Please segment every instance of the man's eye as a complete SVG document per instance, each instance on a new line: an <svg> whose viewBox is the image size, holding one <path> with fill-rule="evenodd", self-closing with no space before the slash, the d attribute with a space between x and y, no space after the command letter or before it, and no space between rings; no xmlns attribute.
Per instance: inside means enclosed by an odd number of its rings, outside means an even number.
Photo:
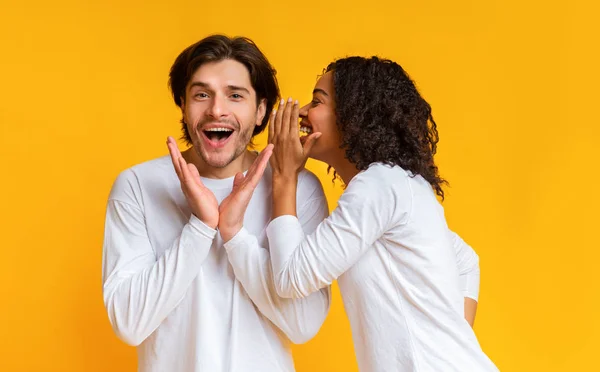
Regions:
<svg viewBox="0 0 600 372"><path fill-rule="evenodd" d="M205 93L197 93L195 96L195 97L200 98L206 98L209 96Z"/></svg>
<svg viewBox="0 0 600 372"><path fill-rule="evenodd" d="M232 98L236 99L240 99L243 97L239 94L235 93L231 95Z"/></svg>

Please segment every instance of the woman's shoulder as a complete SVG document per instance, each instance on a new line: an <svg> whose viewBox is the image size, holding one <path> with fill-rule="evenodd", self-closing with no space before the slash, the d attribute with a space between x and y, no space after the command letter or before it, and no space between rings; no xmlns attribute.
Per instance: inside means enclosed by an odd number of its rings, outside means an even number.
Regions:
<svg viewBox="0 0 600 372"><path fill-rule="evenodd" d="M410 183L410 174L400 167L381 163L373 163L366 169L355 176L348 185L338 204L346 208L357 209L364 213L371 211L377 215L377 219L381 220L383 225L388 226L407 221L412 207L412 193Z"/></svg>
<svg viewBox="0 0 600 372"><path fill-rule="evenodd" d="M411 175L400 166L381 163L372 163L367 169L360 172L354 177L348 186L350 187L353 183L362 187L371 187L375 186L380 187L388 187L400 184L405 184L407 180Z"/></svg>

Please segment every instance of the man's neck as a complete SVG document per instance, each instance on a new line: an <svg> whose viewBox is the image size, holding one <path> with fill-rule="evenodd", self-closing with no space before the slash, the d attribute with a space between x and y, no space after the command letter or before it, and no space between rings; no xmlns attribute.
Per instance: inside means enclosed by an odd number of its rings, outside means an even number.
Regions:
<svg viewBox="0 0 600 372"><path fill-rule="evenodd" d="M182 155L187 162L195 165L201 177L215 179L224 179L233 177L239 172L245 172L251 166L257 155L253 152L246 150L239 156L226 166L221 168L213 167L206 163L196 152L193 147L191 147L184 151Z"/></svg>

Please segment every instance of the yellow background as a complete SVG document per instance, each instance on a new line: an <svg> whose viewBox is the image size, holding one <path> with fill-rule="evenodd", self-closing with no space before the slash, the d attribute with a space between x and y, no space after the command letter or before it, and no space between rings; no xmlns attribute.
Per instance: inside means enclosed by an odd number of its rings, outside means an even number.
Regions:
<svg viewBox="0 0 600 372"><path fill-rule="evenodd" d="M481 259L481 297L475 328L483 348L502 371L600 371L600 285L598 263L598 173L599 122L596 110L599 59L598 6L579 1L377 1L350 3L342 0L292 2L177 1L0 1L0 152L1 156L0 211L0 371L134 371L136 364L135 350L119 341L109 326L101 296L101 251L105 205L109 189L118 172L137 163L166 154L165 136L179 134L179 113L169 97L167 73L176 55L190 44L211 33L241 34L254 39L277 69L282 92L307 102L317 74L334 58L353 54L386 56L403 64L432 106L441 137L437 160L443 176L451 182L445 207L449 224L475 248ZM330 315L318 337L294 350L298 372L357 371L348 325L337 289ZM309 164L323 181L332 207L341 191L333 187L323 164Z"/></svg>

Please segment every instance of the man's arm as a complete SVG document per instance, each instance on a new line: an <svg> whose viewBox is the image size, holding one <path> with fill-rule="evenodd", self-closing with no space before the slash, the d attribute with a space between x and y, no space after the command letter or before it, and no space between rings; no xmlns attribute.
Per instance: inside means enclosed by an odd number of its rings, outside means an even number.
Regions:
<svg viewBox="0 0 600 372"><path fill-rule="evenodd" d="M135 346L144 341L161 323L183 298L189 286L196 276L209 251L216 232L192 215L188 224L184 226L181 234L164 253L161 257L156 257L147 235L147 231L143 212L134 200L122 200L110 199L107 207L103 253L103 287L104 301L110 321L117 335L128 344ZM123 173L117 180L111 194L120 194L119 189L129 187L132 180L132 174Z"/></svg>
<svg viewBox="0 0 600 372"><path fill-rule="evenodd" d="M271 261L269 249L259 246L257 239L243 228L236 236L225 244L229 259L237 278L260 311L286 334L293 343L302 343L308 341L318 332L328 313L330 302L330 287L324 288L302 299L286 299L278 296L274 285L271 267ZM314 175L307 173L303 179L305 185L300 185L299 202L299 219L305 233L311 233L316 227L328 214L327 203L321 185Z"/></svg>
<svg viewBox="0 0 600 372"><path fill-rule="evenodd" d="M174 169L180 182L181 189L192 212L189 222L184 227L181 234L161 256L157 258L148 238L144 213L140 207L135 196L140 190L137 177L130 171L123 172L117 179L111 191L107 210L103 254L103 282L104 302L107 309L110 321L118 336L130 345L138 345L152 333L183 298L189 286L199 272L201 266L208 254L216 233L216 228L219 218L218 203L213 193L203 185L196 166L187 163L180 152L174 139L169 136L167 143Z"/></svg>

